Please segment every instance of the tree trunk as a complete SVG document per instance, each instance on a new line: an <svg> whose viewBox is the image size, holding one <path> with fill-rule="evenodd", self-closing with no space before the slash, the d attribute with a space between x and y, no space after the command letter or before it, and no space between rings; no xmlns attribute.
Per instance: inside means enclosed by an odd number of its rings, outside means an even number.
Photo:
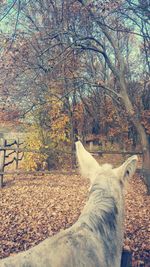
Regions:
<svg viewBox="0 0 150 267"><path fill-rule="evenodd" d="M120 84L121 88L121 92L120 93L122 97L122 100L124 104L130 120L131 120L135 127L138 134L140 138L141 145L143 154L143 171L144 181L146 185L148 194L150 194L150 148L147 135L145 129L141 123L138 117L130 100L127 93L127 88L124 79L121 79Z"/></svg>
<svg viewBox="0 0 150 267"><path fill-rule="evenodd" d="M113 62L109 54L107 54L107 49L104 49L102 44L101 43L99 44L100 48L101 49L96 50L97 53L101 53L103 55L104 59L108 66L108 67L112 72L120 88L120 95L122 99L122 101L128 114L129 118L132 122L133 123L140 138L140 142L142 147L143 155L143 170L144 178L147 188L149 195L150 193L150 149L148 140L145 129L141 123L139 118L134 109L134 107L129 98L125 78L125 66L124 57L121 50L120 51L119 43L116 42L116 38L111 33L109 27L102 23L93 12L92 9L88 8L89 15L91 16L92 20L94 20L98 27L100 27L108 42L114 51L114 54L117 65L113 64ZM80 2L85 8L86 4L86 1L81 0L77 2Z"/></svg>
<svg viewBox="0 0 150 267"><path fill-rule="evenodd" d="M6 151L5 150L1 150L0 153L0 172L4 172L5 162L5 157ZM6 143L6 140L3 138L1 138L0 141L0 145L3 147L5 147ZM3 186L3 174L0 174L0 188L4 187Z"/></svg>
<svg viewBox="0 0 150 267"><path fill-rule="evenodd" d="M76 164L75 147L75 143L76 139L75 135L75 131L73 123L73 120L71 123L71 156L72 168L73 170Z"/></svg>
<svg viewBox="0 0 150 267"><path fill-rule="evenodd" d="M149 196L150 194L150 151L146 150L144 150L143 153L143 176L145 183L147 187L147 190Z"/></svg>

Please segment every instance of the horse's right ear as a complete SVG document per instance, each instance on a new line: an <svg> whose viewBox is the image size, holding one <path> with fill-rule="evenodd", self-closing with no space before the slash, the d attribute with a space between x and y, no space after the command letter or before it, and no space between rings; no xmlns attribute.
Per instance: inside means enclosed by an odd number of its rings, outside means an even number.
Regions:
<svg viewBox="0 0 150 267"><path fill-rule="evenodd" d="M79 141L77 141L76 144L76 148L77 158L78 160L81 173L84 177L89 178L91 181L91 183L94 179L96 174L100 169L100 167L98 163L90 153L86 151L81 142Z"/></svg>
<svg viewBox="0 0 150 267"><path fill-rule="evenodd" d="M132 177L135 172L137 165L138 158L135 154L134 156L128 158L120 167L113 169L113 170L118 178L121 182L124 185L127 180L128 182L128 179Z"/></svg>

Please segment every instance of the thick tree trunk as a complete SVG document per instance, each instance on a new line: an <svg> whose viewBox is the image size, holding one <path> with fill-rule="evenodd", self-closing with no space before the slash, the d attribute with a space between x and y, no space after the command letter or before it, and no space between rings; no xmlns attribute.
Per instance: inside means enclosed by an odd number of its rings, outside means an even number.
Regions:
<svg viewBox="0 0 150 267"><path fill-rule="evenodd" d="M5 150L1 150L0 153L0 172L4 172L5 159L5 155L6 151ZM3 148L5 146L6 142L4 138L0 138L0 144ZM4 187L3 186L3 174L0 174L0 188Z"/></svg>
<svg viewBox="0 0 150 267"><path fill-rule="evenodd" d="M144 150L146 151L143 151L143 175L145 183L147 187L148 194L150 195L150 152L148 150Z"/></svg>
<svg viewBox="0 0 150 267"><path fill-rule="evenodd" d="M147 187L147 191L149 195L150 193L150 148L147 135L145 129L141 123L138 117L138 114L136 114L133 106L129 98L127 92L127 88L124 80L123 77L120 81L121 91L120 93L122 97L122 100L124 104L130 120L131 120L135 127L140 138L141 145L143 154L143 171L144 181Z"/></svg>
<svg viewBox="0 0 150 267"><path fill-rule="evenodd" d="M73 170L76 165L76 161L75 150L75 143L77 140L78 133L77 129L76 124L73 120L72 113L70 109L69 111L69 115L71 128L70 132L71 148L71 156L72 168Z"/></svg>
<svg viewBox="0 0 150 267"><path fill-rule="evenodd" d="M88 11L90 16L101 29L107 40L111 46L114 51L114 55L117 63L117 67L113 63L111 59L107 53L107 49L103 49L102 50L103 46L100 42L100 49L96 50L97 52L102 54L109 68L115 76L120 88L120 96L122 97L122 101L124 104L130 120L131 120L135 127L140 138L140 142L142 147L143 155L143 169L144 179L147 186L148 192L150 195L150 149L148 140L145 129L144 128L139 119L138 116L135 111L131 101L130 100L128 94L128 92L125 79L125 67L124 58L122 54L119 46L113 34L111 34L110 29L100 21L92 11L89 7ZM79 2L84 6L86 6L86 1L81 0L77 2Z"/></svg>

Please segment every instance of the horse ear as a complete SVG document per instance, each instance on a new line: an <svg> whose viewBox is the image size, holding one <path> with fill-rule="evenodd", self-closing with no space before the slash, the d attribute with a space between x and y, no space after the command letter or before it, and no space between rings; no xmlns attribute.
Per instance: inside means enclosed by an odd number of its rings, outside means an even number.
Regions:
<svg viewBox="0 0 150 267"><path fill-rule="evenodd" d="M122 184L126 184L125 183L128 179L132 177L135 172L137 165L138 159L139 158L135 155L131 157L126 160L120 167L113 169L113 170L121 182Z"/></svg>
<svg viewBox="0 0 150 267"><path fill-rule="evenodd" d="M90 153L86 151L81 142L79 141L77 142L76 143L76 152L79 165L81 173L84 177L89 178L91 181L91 183L94 179L96 174L100 169L100 167L98 163Z"/></svg>

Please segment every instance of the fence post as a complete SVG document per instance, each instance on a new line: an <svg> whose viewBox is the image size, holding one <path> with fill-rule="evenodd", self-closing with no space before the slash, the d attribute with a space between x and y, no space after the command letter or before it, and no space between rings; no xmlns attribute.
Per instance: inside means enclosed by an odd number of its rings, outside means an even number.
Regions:
<svg viewBox="0 0 150 267"><path fill-rule="evenodd" d="M19 148L19 137L16 141L17 148L16 155L16 171L18 169L19 159L19 150L18 152Z"/></svg>
<svg viewBox="0 0 150 267"><path fill-rule="evenodd" d="M3 148L3 150L0 150L0 172L4 172L5 162L5 156L6 152ZM6 140L4 138L0 138L0 145L1 147L5 147L6 143ZM4 187L3 186L3 174L0 174L0 188Z"/></svg>

